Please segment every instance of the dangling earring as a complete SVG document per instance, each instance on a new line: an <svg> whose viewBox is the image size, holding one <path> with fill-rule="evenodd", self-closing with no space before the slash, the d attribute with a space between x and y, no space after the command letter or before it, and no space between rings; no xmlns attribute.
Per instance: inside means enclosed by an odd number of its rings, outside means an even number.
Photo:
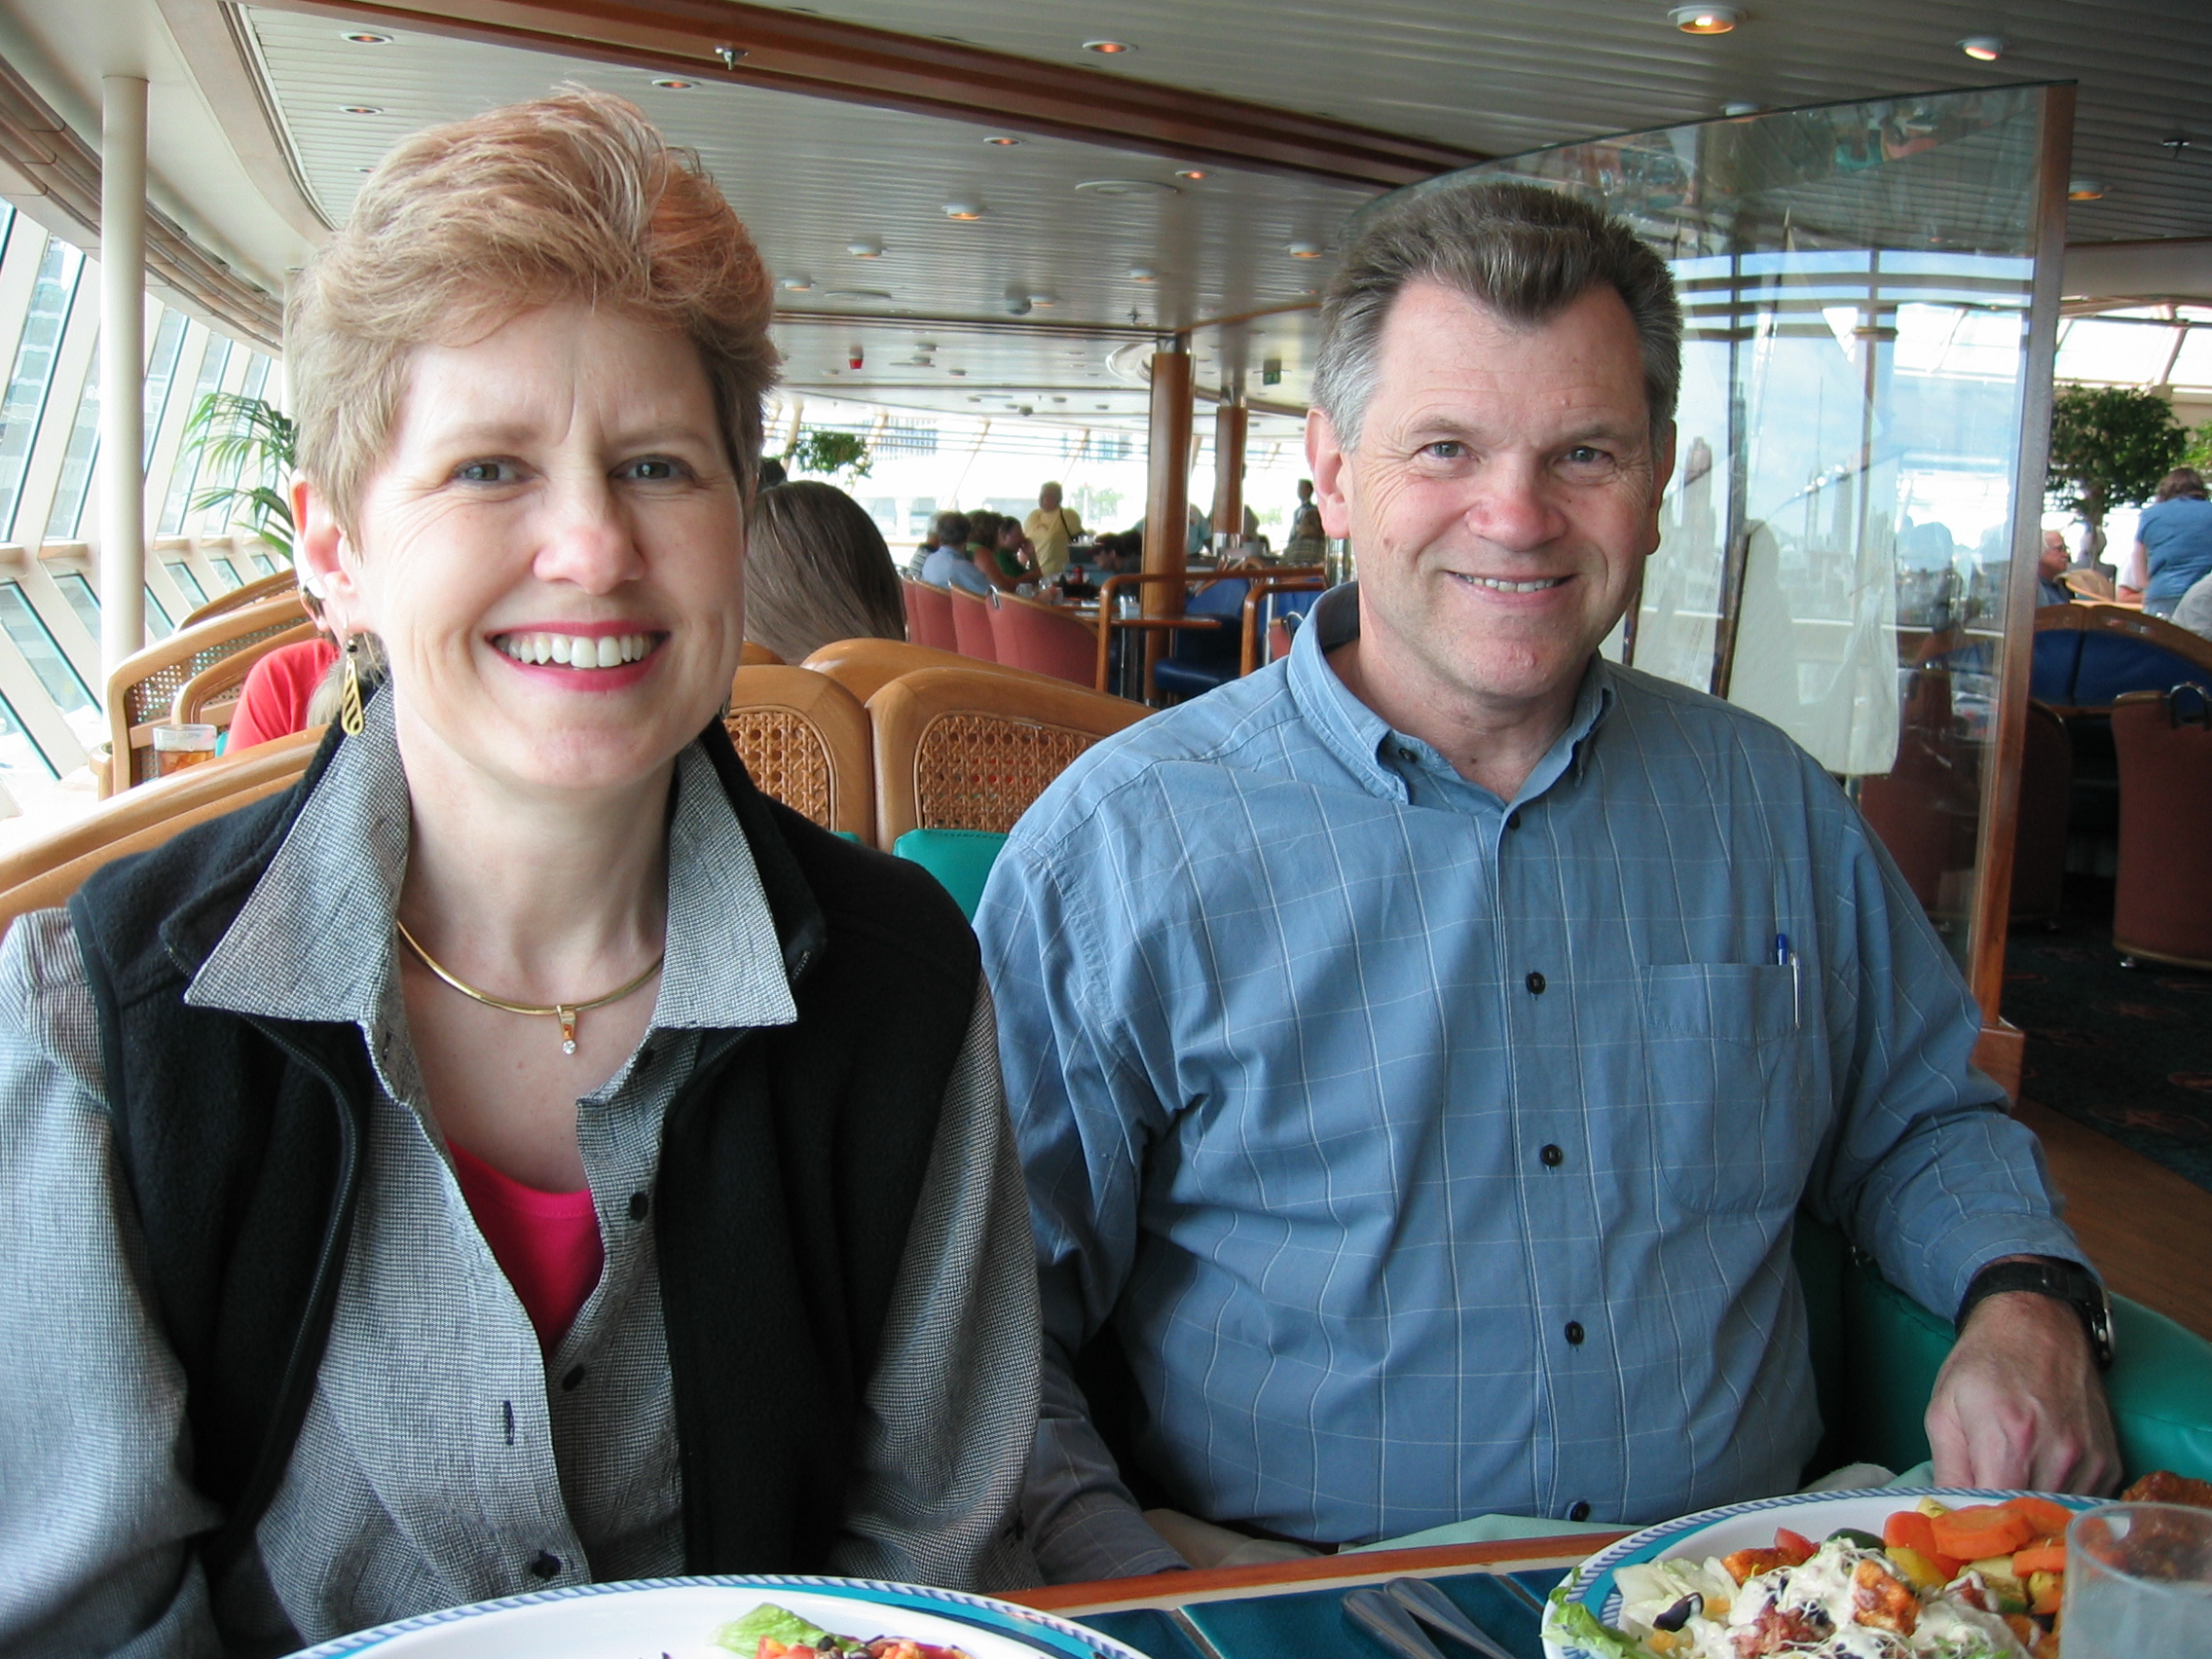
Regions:
<svg viewBox="0 0 2212 1659"><path fill-rule="evenodd" d="M347 638L344 646L345 658L338 722L348 736L360 736L366 727L357 663L359 650L358 635Z"/></svg>

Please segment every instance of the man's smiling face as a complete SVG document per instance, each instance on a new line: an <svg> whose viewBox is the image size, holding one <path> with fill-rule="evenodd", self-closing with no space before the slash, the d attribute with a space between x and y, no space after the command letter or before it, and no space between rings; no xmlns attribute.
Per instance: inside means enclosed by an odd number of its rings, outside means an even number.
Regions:
<svg viewBox="0 0 2212 1659"><path fill-rule="evenodd" d="M1344 450L1325 414L1314 413L1308 431L1320 509L1330 535L1350 536L1359 567L1362 664L1458 704L1472 717L1509 719L1571 695L1591 655L1624 611L1644 560L1657 546L1659 496L1672 465L1672 431L1654 452L1639 341L1627 306L1610 286L1595 286L1539 325L1520 327L1437 282L1414 281L1395 300L1379 338L1377 374L1354 450Z"/></svg>

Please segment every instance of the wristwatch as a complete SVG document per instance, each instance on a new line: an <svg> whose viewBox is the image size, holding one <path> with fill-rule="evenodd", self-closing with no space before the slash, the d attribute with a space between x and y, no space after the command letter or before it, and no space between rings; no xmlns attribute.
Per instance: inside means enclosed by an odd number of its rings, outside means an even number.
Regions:
<svg viewBox="0 0 2212 1659"><path fill-rule="evenodd" d="M1992 1295L2025 1291L2045 1296L2071 1306L2082 1317L2099 1370L2108 1370L2114 1362L2115 1346L2109 1296L2095 1275L2079 1264L2061 1259L2038 1258L2033 1260L1999 1262L1984 1268L1973 1276L1958 1309L1954 1326L1962 1332L1971 1313L1981 1301Z"/></svg>

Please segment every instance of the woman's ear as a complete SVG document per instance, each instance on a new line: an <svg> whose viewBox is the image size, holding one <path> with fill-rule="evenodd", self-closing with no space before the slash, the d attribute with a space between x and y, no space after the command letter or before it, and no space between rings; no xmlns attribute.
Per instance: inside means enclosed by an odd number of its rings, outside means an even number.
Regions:
<svg viewBox="0 0 2212 1659"><path fill-rule="evenodd" d="M295 561L303 575L303 585L321 602L327 626L341 640L368 625L361 617L361 600L353 570L358 558L348 559L349 540L326 496L310 479L298 478L291 486L295 530Z"/></svg>

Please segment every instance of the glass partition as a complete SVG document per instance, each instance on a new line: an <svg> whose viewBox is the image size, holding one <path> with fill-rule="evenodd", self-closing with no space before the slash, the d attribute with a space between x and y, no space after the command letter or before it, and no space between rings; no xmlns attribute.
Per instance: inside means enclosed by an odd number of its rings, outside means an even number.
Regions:
<svg viewBox="0 0 2212 1659"><path fill-rule="evenodd" d="M1995 762L2024 715L2025 633L2031 626L2034 557L2015 554L2038 534L2058 271L2046 248L2071 115L2070 89L2031 86L1821 106L1598 140L1497 161L1412 188L1423 192L1468 177L1518 177L1571 191L1629 220L1673 265L1686 322L1676 471L1639 602L1605 649L1643 670L1723 696L1777 722L1846 782L1993 1013L2009 872L2011 768Z"/></svg>

